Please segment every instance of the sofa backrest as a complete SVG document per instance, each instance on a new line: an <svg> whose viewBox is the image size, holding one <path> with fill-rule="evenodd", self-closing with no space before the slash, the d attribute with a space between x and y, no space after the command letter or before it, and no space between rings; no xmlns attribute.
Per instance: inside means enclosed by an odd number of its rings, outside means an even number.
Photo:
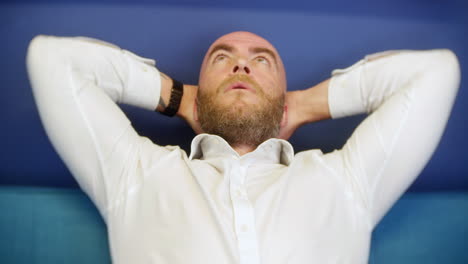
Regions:
<svg viewBox="0 0 468 264"><path fill-rule="evenodd" d="M0 110L2 149L0 156L0 184L32 185L76 187L76 183L51 146L42 128L32 96L25 68L25 56L28 43L36 34L72 36L80 35L102 39L143 56L156 59L159 69L186 83L197 83L199 67L204 54L210 43L221 35L232 31L243 30L255 32L269 39L278 49L286 65L289 89L294 90L307 88L329 77L333 69L347 67L367 54L390 49L419 49L450 48L460 57L463 77L468 63L468 43L466 5L460 1L447 1L439 5L432 1L373 1L369 0L345 1L284 1L280 3L241 1L231 4L226 1L201 1L198 8L183 0L173 1L165 0L158 4L143 0L119 0L117 4L98 4L92 1L69 0L65 5L52 0L41 0L39 4L31 4L26 0L15 1L11 0L10 4L0 4L1 37L0 48L2 55L0 65L2 92L0 99ZM446 130L439 147L428 165L411 189L415 191L468 189L468 169L465 151L468 147L466 114L468 110L467 80L462 77L462 85ZM168 118L152 112L123 106L139 133L162 145L180 145L187 150L194 134L183 121ZM296 151L319 148L327 152L341 147L363 117L359 116L340 120L327 121L305 126L298 131L291 140Z"/></svg>
<svg viewBox="0 0 468 264"><path fill-rule="evenodd" d="M68 263L102 264L111 262L105 225L91 201L79 189L0 186L0 235L0 263L10 264L37 263L59 264ZM466 250L468 239L468 192L434 192L432 193L413 193L404 195L380 223L373 234L369 263L374 264L411 264L468 263L468 254Z"/></svg>

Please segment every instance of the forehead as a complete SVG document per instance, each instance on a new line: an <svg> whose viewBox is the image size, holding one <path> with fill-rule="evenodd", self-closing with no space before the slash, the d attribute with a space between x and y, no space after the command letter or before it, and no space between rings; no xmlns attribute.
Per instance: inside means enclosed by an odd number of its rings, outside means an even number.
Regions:
<svg viewBox="0 0 468 264"><path fill-rule="evenodd" d="M210 48L208 50L207 54L209 53L217 46L224 44L237 48L261 47L271 49L274 53L278 53L277 52L273 45L269 42L263 38L259 36L252 33L244 32L236 33L238 32L234 33L228 34L221 37L211 44Z"/></svg>

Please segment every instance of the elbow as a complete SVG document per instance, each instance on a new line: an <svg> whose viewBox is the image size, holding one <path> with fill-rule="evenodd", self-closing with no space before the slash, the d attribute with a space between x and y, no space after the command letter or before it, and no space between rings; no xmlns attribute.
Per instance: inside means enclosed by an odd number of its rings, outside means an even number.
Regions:
<svg viewBox="0 0 468 264"><path fill-rule="evenodd" d="M436 89L445 94L456 94L458 90L460 83L461 73L459 61L455 53L448 49L435 49L424 52L426 55L420 59L424 66L421 69L422 76L430 82Z"/></svg>
<svg viewBox="0 0 468 264"><path fill-rule="evenodd" d="M26 58L26 64L28 73L30 78L43 68L44 64L48 61L50 46L48 43L48 37L43 35L39 35L34 37L29 44L27 51Z"/></svg>
<svg viewBox="0 0 468 264"><path fill-rule="evenodd" d="M32 90L35 91L39 85L42 75L44 75L45 67L42 66L46 60L46 45L47 47L46 41L46 37L41 35L37 35L39 36L34 37L29 44L27 51L26 58L26 67Z"/></svg>
<svg viewBox="0 0 468 264"><path fill-rule="evenodd" d="M33 62L37 60L42 56L45 54L47 43L46 45L47 39L47 37L43 35L38 35L33 38L30 42L27 51L26 61L29 67L30 62Z"/></svg>
<svg viewBox="0 0 468 264"><path fill-rule="evenodd" d="M59 74L58 71L63 69L65 59L67 55L63 50L61 40L57 37L42 35L38 35L31 40L28 47L26 55L26 68L32 89L35 90L39 87L45 87L53 80L51 76L57 75L64 76L66 73Z"/></svg>
<svg viewBox="0 0 468 264"><path fill-rule="evenodd" d="M56 63L63 60L60 59L67 56L69 52L64 49L61 38L52 36L42 35L36 35L30 42L27 50L26 61L27 66L28 70L33 69L39 70L45 66L52 63L52 62Z"/></svg>
<svg viewBox="0 0 468 264"><path fill-rule="evenodd" d="M452 50L445 49L438 50L439 54L437 62L437 67L442 77L446 79L448 84L456 89L459 87L461 76L461 70L460 66L459 61L456 55Z"/></svg>
<svg viewBox="0 0 468 264"><path fill-rule="evenodd" d="M460 66L458 58L455 53L451 50L447 49L442 49L441 52L443 55L444 61L443 63L452 71L457 72L455 73L460 73Z"/></svg>

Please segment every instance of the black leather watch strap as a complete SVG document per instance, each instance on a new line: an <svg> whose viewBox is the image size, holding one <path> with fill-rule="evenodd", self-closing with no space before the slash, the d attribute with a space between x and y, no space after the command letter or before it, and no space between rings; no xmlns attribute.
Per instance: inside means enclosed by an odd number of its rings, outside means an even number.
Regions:
<svg viewBox="0 0 468 264"><path fill-rule="evenodd" d="M173 85L171 90L171 94L169 103L163 112L160 112L163 114L171 117L175 115L178 112L183 94L183 84L175 79L171 79L173 80Z"/></svg>

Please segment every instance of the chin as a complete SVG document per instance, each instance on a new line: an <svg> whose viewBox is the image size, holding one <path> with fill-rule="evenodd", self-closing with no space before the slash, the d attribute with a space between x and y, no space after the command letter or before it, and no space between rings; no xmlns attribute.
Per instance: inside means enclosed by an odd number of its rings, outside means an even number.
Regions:
<svg viewBox="0 0 468 264"><path fill-rule="evenodd" d="M248 103L241 101L237 101L239 102L235 102L226 109L226 111L230 112L235 115L240 116L250 115L257 110L257 105L253 104L246 104Z"/></svg>

